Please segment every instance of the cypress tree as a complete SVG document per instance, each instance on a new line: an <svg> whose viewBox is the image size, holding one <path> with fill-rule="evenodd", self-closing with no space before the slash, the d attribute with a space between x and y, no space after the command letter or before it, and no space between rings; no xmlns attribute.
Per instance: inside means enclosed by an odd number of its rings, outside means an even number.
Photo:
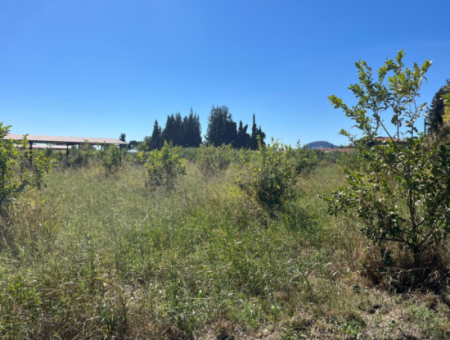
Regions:
<svg viewBox="0 0 450 340"><path fill-rule="evenodd" d="M264 145L265 145L265 142L266 134L262 131L261 126L259 126L257 134L260 138L261 144Z"/></svg>
<svg viewBox="0 0 450 340"><path fill-rule="evenodd" d="M201 127L200 123L199 116L193 112L192 107L189 115L183 118L179 112L175 114L168 115L166 124L162 133L162 141L185 147L198 147L202 142L201 131Z"/></svg>
<svg viewBox="0 0 450 340"><path fill-rule="evenodd" d="M165 127L162 133L162 140L168 142L166 143L174 142L175 128L175 118L173 114L172 115L168 115Z"/></svg>
<svg viewBox="0 0 450 340"><path fill-rule="evenodd" d="M162 144L161 132L161 128L159 125L157 120L155 120L155 121L151 138L147 143L148 143L150 151L151 150L156 149L160 149L163 143Z"/></svg>
<svg viewBox="0 0 450 340"><path fill-rule="evenodd" d="M189 147L197 147L202 143L201 134L201 127L199 121L199 117L194 113L191 107L189 115L185 117L183 123L184 137L184 146Z"/></svg>
<svg viewBox="0 0 450 340"><path fill-rule="evenodd" d="M190 147L190 135L191 133L190 128L189 124L190 126L189 116L185 116L183 119L182 126L182 138L181 145L184 147Z"/></svg>
<svg viewBox="0 0 450 340"><path fill-rule="evenodd" d="M192 132L192 145L190 146L196 147L200 146L202 143L201 128L200 119L199 115L193 113L192 107L191 110L190 117L192 114L192 127L193 125Z"/></svg>
<svg viewBox="0 0 450 340"><path fill-rule="evenodd" d="M449 93L448 86L450 86L450 79L447 78L446 85L440 88L438 92L434 96L430 108L428 112L427 123L430 128L430 132L434 133L438 131L443 123L444 108L445 106L443 101L442 96Z"/></svg>
<svg viewBox="0 0 450 340"><path fill-rule="evenodd" d="M249 146L251 137L250 136L247 132L248 127L247 123L244 127L242 121L241 122L240 120L238 129L237 134L236 142L234 146L236 148L248 148Z"/></svg>
<svg viewBox="0 0 450 340"><path fill-rule="evenodd" d="M229 112L229 110L227 106L215 107L213 106L211 110L210 115L208 118L208 124L207 133L205 137L206 141L214 145L215 146L219 146L223 144L234 144L237 136L236 127L236 123L232 120L232 116Z"/></svg>
<svg viewBox="0 0 450 340"><path fill-rule="evenodd" d="M257 135L257 129L255 117L255 114L253 114L253 122L252 126L251 141L250 148L254 150L255 150L258 148Z"/></svg>
<svg viewBox="0 0 450 340"><path fill-rule="evenodd" d="M265 146L265 142L266 134L262 131L261 126L257 127L256 122L255 114L253 114L252 134L251 135L250 148L254 150L257 150L258 148L258 135L260 138L261 144Z"/></svg>
<svg viewBox="0 0 450 340"><path fill-rule="evenodd" d="M183 145L183 120L179 111L175 116L174 126L173 137L172 141L174 145Z"/></svg>

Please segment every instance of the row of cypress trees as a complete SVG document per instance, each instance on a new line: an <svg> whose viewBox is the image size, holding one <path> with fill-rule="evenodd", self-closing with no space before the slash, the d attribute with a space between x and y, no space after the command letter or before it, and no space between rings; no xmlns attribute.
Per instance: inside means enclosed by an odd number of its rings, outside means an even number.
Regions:
<svg viewBox="0 0 450 340"><path fill-rule="evenodd" d="M150 150L159 149L163 146L164 141L171 142L175 145L186 147L198 147L202 142L201 131L201 127L198 115L193 112L192 107L190 112L191 113L183 118L179 112L168 116L165 127L163 130L156 119L151 137L145 137L144 141L148 146Z"/></svg>
<svg viewBox="0 0 450 340"><path fill-rule="evenodd" d="M253 122L251 134L247 132L248 128L248 124L244 125L241 120L238 126L233 120L231 114L227 106L213 107L208 118L207 133L205 137L205 142L217 146L224 144L231 145L236 148L241 148L258 149L258 136L263 144L266 137L260 126L256 126L255 115L253 115ZM156 149L160 149L166 141L176 146L191 147L197 147L202 144L201 127L199 117L191 108L189 115L183 118L179 112L168 116L164 129L159 124L157 120L154 123L152 135L144 137L144 143L148 146L150 150Z"/></svg>
<svg viewBox="0 0 450 340"><path fill-rule="evenodd" d="M259 125L259 128L256 124L255 114L253 116L253 122L251 134L247 133L248 125L243 125L241 120L238 128L236 122L234 122L227 106L214 107L214 105L211 110L210 115L208 118L208 124L207 133L205 137L207 143L217 146L224 144L230 144L236 148L241 148L258 149L258 135L263 144L266 136Z"/></svg>

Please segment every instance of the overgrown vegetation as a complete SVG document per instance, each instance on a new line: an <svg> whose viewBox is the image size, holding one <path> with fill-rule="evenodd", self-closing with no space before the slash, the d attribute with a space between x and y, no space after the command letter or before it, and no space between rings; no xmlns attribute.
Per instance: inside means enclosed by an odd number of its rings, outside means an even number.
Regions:
<svg viewBox="0 0 450 340"><path fill-rule="evenodd" d="M407 147L393 141L369 146L361 143L358 151L350 154L330 153L283 145L274 140L269 144L259 143L258 150L203 145L199 148L184 148L165 143L160 150L140 143L137 155L127 154L115 146L97 150L91 147L73 148L69 154L47 151L29 153L25 139L20 147L7 140L0 139L1 192L3 205L0 216L0 338L9 339L312 339L448 339L450 335L450 300L447 292L449 192L450 157L446 143L426 143L413 125L424 106L415 107L415 99L429 64L409 70L403 67L401 52L395 61L389 60L379 72L378 82L371 80L372 70L363 62L358 63L361 85L350 86L358 99L358 105L350 109L336 97L331 98L334 105L343 109L372 140L383 127L381 111L391 108L395 114L393 124L399 124L408 117ZM53 157L59 160L58 171L50 172ZM9 129L0 124L0 134L6 135ZM389 71L394 75L383 82Z"/></svg>
<svg viewBox="0 0 450 340"><path fill-rule="evenodd" d="M450 334L447 305L433 294L411 293L406 299L390 295L374 287L360 275L361 263L371 251L355 220L328 216L325 202L317 200L317 195L327 193L344 183L343 172L338 165L326 165L296 177L293 191L299 193L282 200L283 206L276 214L260 215L258 198L250 197L235 184L235 177L241 175L234 162L219 176L205 178L195 163L186 162L186 175L174 180L172 190L147 191L145 185L147 177L141 164L124 159L115 176L104 176L100 163L84 168L68 168L48 174L41 190L28 191L3 215L1 244L0 287L0 330L2 338L114 338L163 339L220 338L250 339L264 337L277 339L328 338L399 338L403 333L421 338L445 339ZM276 155L265 155L266 166L275 167L267 162Z"/></svg>

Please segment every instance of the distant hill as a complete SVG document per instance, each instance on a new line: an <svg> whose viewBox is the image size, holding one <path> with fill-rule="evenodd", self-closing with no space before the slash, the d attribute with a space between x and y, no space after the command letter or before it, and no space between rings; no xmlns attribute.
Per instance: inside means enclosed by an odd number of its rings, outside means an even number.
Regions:
<svg viewBox="0 0 450 340"><path fill-rule="evenodd" d="M333 144L326 141L315 141L317 142L312 142L306 145L310 149L327 148L339 148L339 146Z"/></svg>

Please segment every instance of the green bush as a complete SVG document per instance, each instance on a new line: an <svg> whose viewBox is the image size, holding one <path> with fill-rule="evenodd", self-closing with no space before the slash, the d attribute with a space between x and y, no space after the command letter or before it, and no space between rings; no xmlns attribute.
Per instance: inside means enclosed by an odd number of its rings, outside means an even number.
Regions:
<svg viewBox="0 0 450 340"><path fill-rule="evenodd" d="M318 162L318 158L315 152L311 150L305 145L302 147L298 141L296 148L288 147L286 149L287 154L291 159L294 169L294 170L297 175L311 170L316 167Z"/></svg>
<svg viewBox="0 0 450 340"><path fill-rule="evenodd" d="M46 150L40 150L33 155L33 175L30 179L31 184L39 189L40 189L44 179L45 175L49 173L56 164L56 160L49 156Z"/></svg>
<svg viewBox="0 0 450 340"><path fill-rule="evenodd" d="M28 141L25 135L21 142L16 146L17 152L15 157L19 167L20 179L23 187L27 185L35 186L40 190L45 175L51 171L53 167L58 165L51 149L39 150L30 150L28 146Z"/></svg>
<svg viewBox="0 0 450 340"><path fill-rule="evenodd" d="M86 166L89 162L89 158L85 153L83 150L79 149L74 145L70 148L69 157L67 157L65 161L65 165L69 167L81 167ZM63 158L65 157L62 154Z"/></svg>
<svg viewBox="0 0 450 340"><path fill-rule="evenodd" d="M72 147L70 154L69 161L71 164L69 165L87 166L91 163L93 159L95 154L95 150L94 147L89 144L87 140L84 144L78 148Z"/></svg>
<svg viewBox="0 0 450 340"><path fill-rule="evenodd" d="M150 156L144 166L147 168L147 178L149 186L159 186L164 185L169 187L173 186L175 178L179 175L186 175L186 170L185 166L178 156L171 151L172 147L165 142L161 150L156 149L150 152Z"/></svg>
<svg viewBox="0 0 450 340"><path fill-rule="evenodd" d="M52 168L55 163L54 159L47 156L45 151L30 151L27 146L28 142L26 136L22 140L19 145L15 145L13 140L4 139L9 132L10 126L5 126L0 122L0 207L12 199L28 185L36 186L40 189L44 177Z"/></svg>
<svg viewBox="0 0 450 340"><path fill-rule="evenodd" d="M241 149L238 150L234 149L232 161L239 165L243 165L249 162L252 158L252 156L257 152L254 150L241 148Z"/></svg>
<svg viewBox="0 0 450 340"><path fill-rule="evenodd" d="M231 162L232 154L233 149L231 145L224 145L217 147L211 144L210 145L202 144L198 149L197 164L199 168L204 174L211 175L215 175L227 169Z"/></svg>
<svg viewBox="0 0 450 340"><path fill-rule="evenodd" d="M143 142L140 142L137 147L136 160L138 163L143 164L145 163L145 154L148 150L149 148L147 144Z"/></svg>
<svg viewBox="0 0 450 340"><path fill-rule="evenodd" d="M405 145L394 139L382 144L376 143L370 148L360 145L361 152L365 159L368 173L346 171L348 185L333 192L332 196L324 198L329 202L329 210L331 214L346 213L356 217L362 227L361 231L383 249L384 257L390 244L397 244L402 251L410 255L410 261L402 264L416 268L426 268L422 271L408 271L418 280L418 274L423 273L423 280L437 264L436 257L450 229L450 144L428 149L423 148L423 136L419 134L414 124L422 114L427 104L417 105L416 102L422 81L431 63L427 61L420 68L416 63L412 69L405 68L402 61L404 54L401 50L395 60L388 60L378 71L378 81L373 81L373 71L363 60L356 64L359 72L360 84L351 85L350 89L358 99L358 105L351 108L344 104L341 99L331 95L330 100L335 107L343 109L347 117L356 121L356 127L362 131L369 141L375 141L380 131L391 136L380 114L385 111L393 112L391 123L398 127L406 122ZM345 130L340 132L354 140ZM394 73L386 80L388 73ZM371 110L372 116L367 115Z"/></svg>
<svg viewBox="0 0 450 340"><path fill-rule="evenodd" d="M292 152L289 147L272 140L272 144L263 145L259 142L259 149L257 153L254 153L252 159L242 167L241 173L236 179L237 183L249 196L253 197L262 205L270 209L273 209L282 205L283 200L291 195L293 186L295 182L295 168L290 155Z"/></svg>
<svg viewBox="0 0 450 340"><path fill-rule="evenodd" d="M15 196L15 195L22 187L21 181L15 180L14 177L14 169L18 161L19 152L15 149L13 141L4 139L9 132L10 126L4 126L3 123L0 123L0 207L6 202ZM25 172L26 170L22 170Z"/></svg>
<svg viewBox="0 0 450 340"><path fill-rule="evenodd" d="M348 153L342 153L338 159L337 158L337 163L342 167L345 169L365 171L370 171L370 170L367 166L367 162L365 157L364 156L364 155L359 148L356 148L354 152Z"/></svg>
<svg viewBox="0 0 450 340"><path fill-rule="evenodd" d="M196 162L198 157L199 152L199 148L197 147L190 147L174 146L172 149L173 153L177 154L181 159L183 159L187 160L191 162Z"/></svg>
<svg viewBox="0 0 450 340"><path fill-rule="evenodd" d="M120 148L115 145L110 145L107 147L104 145L101 150L98 151L98 156L101 162L101 165L107 174L113 173L113 172L117 171L120 166L121 162L121 152Z"/></svg>

